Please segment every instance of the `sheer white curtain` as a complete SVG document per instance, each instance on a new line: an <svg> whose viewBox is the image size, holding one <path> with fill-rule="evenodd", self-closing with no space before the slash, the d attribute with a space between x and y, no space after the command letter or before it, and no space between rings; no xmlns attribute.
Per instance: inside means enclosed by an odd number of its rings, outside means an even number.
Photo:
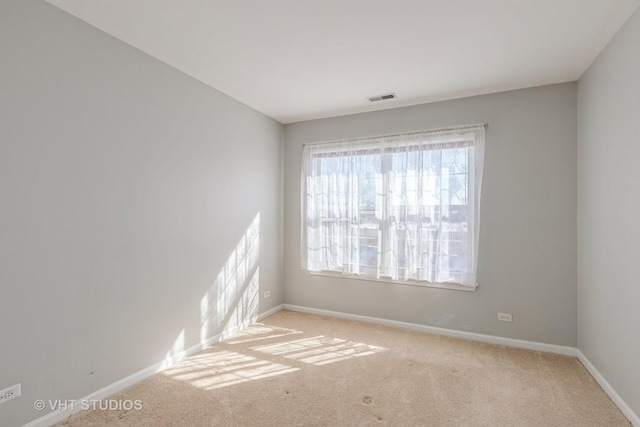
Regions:
<svg viewBox="0 0 640 427"><path fill-rule="evenodd" d="M302 223L301 256L303 269L316 272L326 271L367 278L438 283L455 283L475 288L478 243L480 195L484 154L484 124L446 129L341 141L306 144L303 153L302 178Z"/></svg>

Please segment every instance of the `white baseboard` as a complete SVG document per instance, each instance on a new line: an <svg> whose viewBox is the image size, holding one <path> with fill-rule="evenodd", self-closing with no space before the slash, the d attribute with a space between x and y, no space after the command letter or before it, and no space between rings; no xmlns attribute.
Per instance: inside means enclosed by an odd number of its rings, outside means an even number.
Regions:
<svg viewBox="0 0 640 427"><path fill-rule="evenodd" d="M435 334L519 348L552 353L569 356L577 357L605 392L628 419L634 427L640 427L640 418L617 393L613 388L579 349L571 347L499 337L481 334L422 325L379 318L332 311L288 304L283 304L283 309L312 314L365 322Z"/></svg>
<svg viewBox="0 0 640 427"><path fill-rule="evenodd" d="M164 370L178 362L232 335L254 323L272 315L284 308L281 304L256 316L249 321L224 331L211 337L204 341L174 355L170 358L163 360L109 385L78 400L79 401L85 401L102 400L155 374ZM53 411L24 425L23 427L48 427L65 419L81 410L81 405L74 405L68 409L61 409Z"/></svg>
<svg viewBox="0 0 640 427"><path fill-rule="evenodd" d="M258 316L257 321L261 321L270 316L282 310L283 310L284 304L279 304L281 305L276 306L271 309L264 312Z"/></svg>
<svg viewBox="0 0 640 427"><path fill-rule="evenodd" d="M99 400L104 399L171 366L176 363L198 352L243 329L256 321L260 321L284 309L293 311L365 322L435 334L513 347L577 357L606 393L635 427L640 427L640 419L578 348L507 338L462 331L378 318L288 304L281 304L260 314L246 324L229 329L187 349L169 359L164 360L107 386L78 400ZM47 427L63 420L81 410L78 404L74 409L64 410L56 410L26 424L22 427Z"/></svg>
<svg viewBox="0 0 640 427"><path fill-rule="evenodd" d="M283 308L288 310L358 321L394 327L402 328L416 331L483 342L537 351L552 353L569 356L577 357L577 349L573 347L564 346L528 341L508 338L442 328L379 318L325 310L289 304L283 304Z"/></svg>
<svg viewBox="0 0 640 427"><path fill-rule="evenodd" d="M578 356L577 356L580 361L601 387L621 411L630 421L634 427L640 427L640 418L628 405L613 388L600 372L595 367L582 352L578 348L577 352Z"/></svg>

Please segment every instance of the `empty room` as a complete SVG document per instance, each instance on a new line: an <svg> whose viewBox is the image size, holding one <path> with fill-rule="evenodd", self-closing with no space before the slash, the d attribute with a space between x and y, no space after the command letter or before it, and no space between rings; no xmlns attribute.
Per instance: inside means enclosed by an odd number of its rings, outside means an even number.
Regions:
<svg viewBox="0 0 640 427"><path fill-rule="evenodd" d="M640 157L640 0L322 0L135 0L0 0L0 426L640 426L640 168L633 162Z"/></svg>

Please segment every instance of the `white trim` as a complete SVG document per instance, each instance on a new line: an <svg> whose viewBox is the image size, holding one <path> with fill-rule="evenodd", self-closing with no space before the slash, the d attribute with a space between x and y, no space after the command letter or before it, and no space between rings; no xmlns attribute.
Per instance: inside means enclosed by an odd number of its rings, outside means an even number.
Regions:
<svg viewBox="0 0 640 427"><path fill-rule="evenodd" d="M408 286L413 286L427 288L432 288L454 290L470 292L475 292L478 286L479 285L468 286L455 283L439 283L423 281L422 282L410 280L404 281L380 278L382 279L363 276L353 275L348 275L337 272L327 271L311 271L305 270L305 272L313 276L319 276L336 278L358 280L375 282L380 283L392 284Z"/></svg>
<svg viewBox="0 0 640 427"><path fill-rule="evenodd" d="M282 310L286 310L359 321L429 333L513 347L577 357L587 370L621 411L630 421L634 427L640 427L640 418L617 393L608 382L579 349L571 347L493 336L411 323L313 308L289 304L280 304L258 315L253 321L260 321ZM194 354L218 342L223 338L234 333L246 325L241 325L214 336L172 357L170 361L164 360L107 386L78 400L98 400L103 399L145 379ZM80 411L80 407L76 405L75 409L53 411L24 425L23 427L47 427L59 422Z"/></svg>
<svg viewBox="0 0 640 427"><path fill-rule="evenodd" d="M284 304L280 304L268 310L259 315L257 319L259 321L261 321L282 310L283 310L283 308Z"/></svg>
<svg viewBox="0 0 640 427"><path fill-rule="evenodd" d="M468 208L468 236L463 242L468 253L466 270L453 272L446 268L442 271L423 271L415 265L404 272L412 276L427 275L432 282L440 282L431 287L462 290L466 286L473 290L477 287L476 272L479 235L480 196L483 170L486 124L479 124L432 130L333 141L315 142L304 144L302 156L301 178L301 215L300 264L302 270L320 273L346 270L347 275L355 279L363 279L370 274L359 275L359 266L355 265L353 256L333 253L334 257L324 254L328 249L315 239L326 230L316 223L326 221L326 212L317 209L321 204L317 187L326 192L326 176L315 160L326 158L336 158L340 159L364 154L372 154L380 163L384 191L388 191L387 187L393 183L387 172L393 172L392 157L397 150L422 152L431 150L440 151L447 148L465 149L468 166L464 172L470 189L467 202L462 204ZM397 262L380 256L377 263L378 276L383 270L398 268ZM392 230L383 228L379 230L378 245L383 247L393 240ZM384 197L382 201L376 200L375 208L390 209L388 199ZM444 274L448 276L444 281L454 284L443 284L443 279L437 279ZM342 231L352 237L353 229ZM444 225L436 223L435 228L440 231ZM417 203L427 203L418 197ZM370 279L379 280L374 273ZM420 219L417 224L418 228L423 225ZM423 284L418 279L416 285ZM362 178L356 172L357 178ZM408 172L403 170L398 173ZM406 282L393 280L400 283Z"/></svg>
<svg viewBox="0 0 640 427"><path fill-rule="evenodd" d="M501 345L537 351L552 353L569 356L577 357L577 349L573 347L563 346L495 336L455 330L411 323L366 316L331 311L288 304L283 304L283 308L287 310L333 317L370 323L412 330L416 331L458 338Z"/></svg>
<svg viewBox="0 0 640 427"><path fill-rule="evenodd" d="M308 142L303 144L303 147L308 146L327 144L339 144L372 140L387 138L396 138L418 136L428 136L433 134L454 133L458 133L462 131L475 131L483 128L485 129L489 127L488 123L482 123L480 124L460 125L431 129L389 134L384 134L360 137L342 139L330 140L324 140Z"/></svg>
<svg viewBox="0 0 640 427"><path fill-rule="evenodd" d="M632 424L635 427L640 427L640 418L619 395L604 377L595 367L581 351L577 348L577 356L579 360L600 386Z"/></svg>
<svg viewBox="0 0 640 427"><path fill-rule="evenodd" d="M256 316L249 321L224 331L209 338L204 341L193 346L172 356L102 388L99 390L77 400L79 401L90 400L102 400L155 374L164 370L178 362L218 342L222 339L226 338L254 323L268 317L282 309L283 305L281 304ZM81 410L81 405L73 405L73 407L65 410L60 409L48 413L24 425L23 427L49 427L65 419Z"/></svg>

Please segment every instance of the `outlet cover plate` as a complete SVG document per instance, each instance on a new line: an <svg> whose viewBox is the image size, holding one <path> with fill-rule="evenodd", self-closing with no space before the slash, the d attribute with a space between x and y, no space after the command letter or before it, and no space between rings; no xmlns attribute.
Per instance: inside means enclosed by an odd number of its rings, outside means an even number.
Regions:
<svg viewBox="0 0 640 427"><path fill-rule="evenodd" d="M506 313L500 313L500 311L497 315L498 320L501 321L508 322L512 322L512 314Z"/></svg>
<svg viewBox="0 0 640 427"><path fill-rule="evenodd" d="M16 384L16 385L0 390L0 404L16 398L20 396L21 394L21 384Z"/></svg>

